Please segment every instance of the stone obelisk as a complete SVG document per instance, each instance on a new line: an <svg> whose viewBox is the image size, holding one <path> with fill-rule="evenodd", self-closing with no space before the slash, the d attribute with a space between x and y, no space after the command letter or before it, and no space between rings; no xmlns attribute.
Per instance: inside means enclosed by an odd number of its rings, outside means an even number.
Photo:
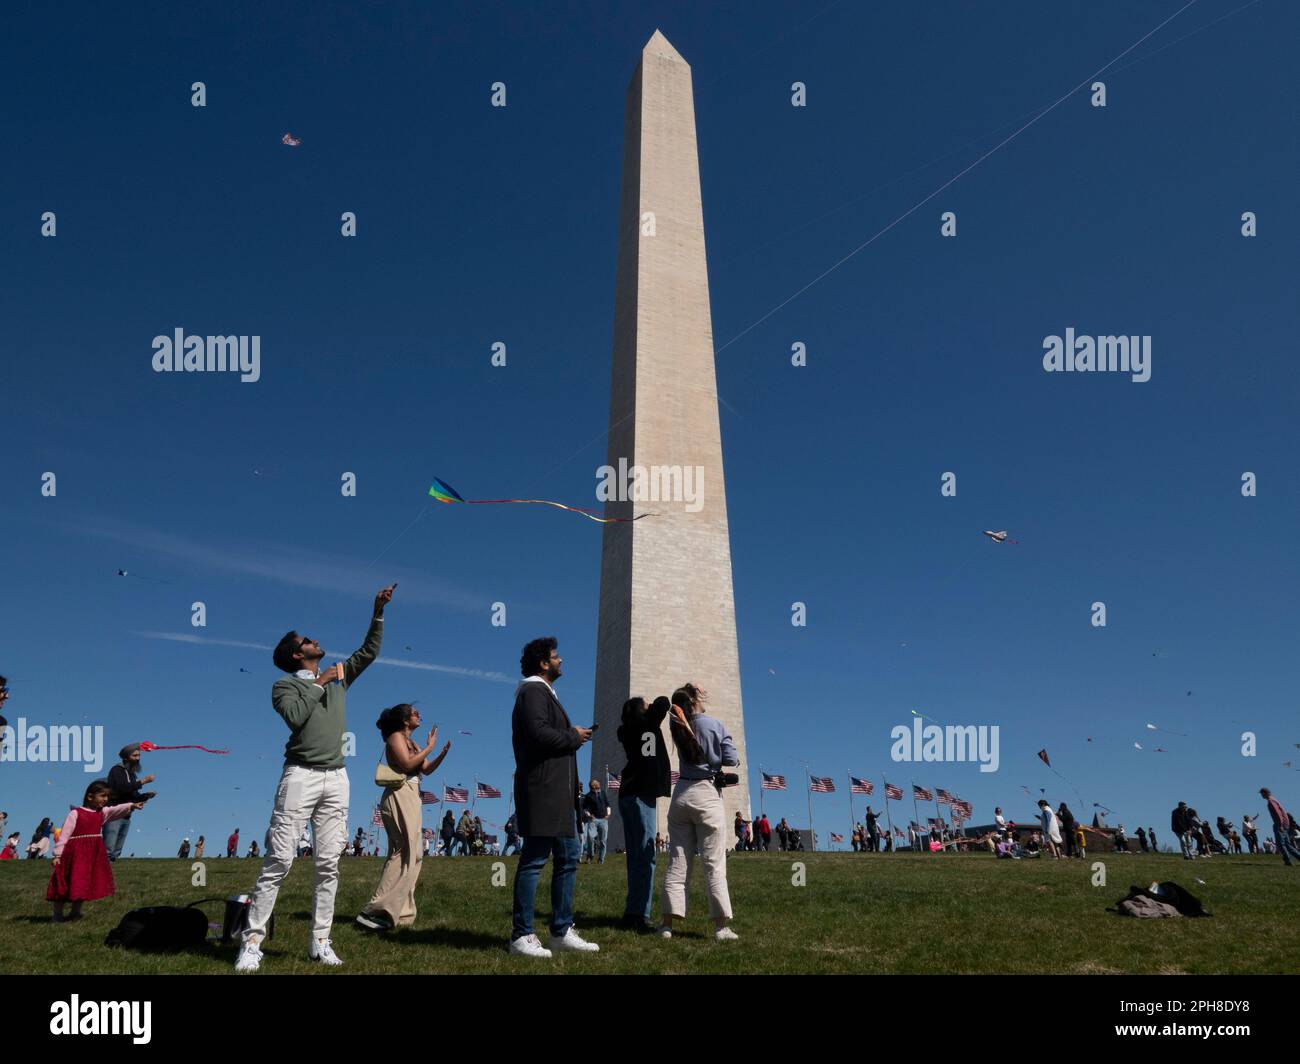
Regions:
<svg viewBox="0 0 1300 1064"><path fill-rule="evenodd" d="M608 463L625 491L605 504L607 516L657 515L604 527L595 690L595 718L600 726L592 742L591 777L621 772L627 758L616 736L624 701L639 694L649 702L689 681L708 692L706 711L726 724L739 749L741 784L724 791L729 832L737 808L750 815L727 511L690 66L657 29L646 45L627 92L615 307ZM609 849L622 845L623 834L615 799ZM659 801L659 830L666 836L667 799ZM663 726L674 770L678 761L667 724Z"/></svg>

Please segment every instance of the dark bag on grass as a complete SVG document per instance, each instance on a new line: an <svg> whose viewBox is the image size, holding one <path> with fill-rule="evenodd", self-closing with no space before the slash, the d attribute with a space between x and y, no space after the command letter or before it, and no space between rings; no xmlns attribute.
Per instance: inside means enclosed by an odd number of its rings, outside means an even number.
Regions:
<svg viewBox="0 0 1300 1064"><path fill-rule="evenodd" d="M1204 917L1212 915L1205 911L1200 900L1173 881L1166 881L1145 889L1131 885L1129 895L1117 903L1115 911L1122 915L1145 917L1173 916Z"/></svg>
<svg viewBox="0 0 1300 1064"><path fill-rule="evenodd" d="M129 911L105 939L105 946L144 950L182 950L200 948L205 944L208 928L207 918L200 909L193 907L154 906Z"/></svg>

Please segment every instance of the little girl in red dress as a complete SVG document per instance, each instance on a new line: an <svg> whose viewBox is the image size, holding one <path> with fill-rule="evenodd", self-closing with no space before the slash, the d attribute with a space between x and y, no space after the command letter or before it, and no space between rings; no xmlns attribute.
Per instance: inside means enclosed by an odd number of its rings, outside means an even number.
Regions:
<svg viewBox="0 0 1300 1064"><path fill-rule="evenodd" d="M128 815L134 809L143 809L143 802L108 805L112 789L105 780L91 782L85 793L83 806L71 810L60 831L54 854L53 870L47 890L47 900L53 903L53 918L56 923L64 921L64 903L71 902L70 919L80 919L83 902L108 897L115 893L115 884L102 833L103 823Z"/></svg>

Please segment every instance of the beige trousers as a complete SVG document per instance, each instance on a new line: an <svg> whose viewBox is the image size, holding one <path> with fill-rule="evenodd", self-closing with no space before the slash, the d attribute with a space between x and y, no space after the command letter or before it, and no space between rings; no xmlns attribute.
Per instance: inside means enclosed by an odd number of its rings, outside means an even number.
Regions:
<svg viewBox="0 0 1300 1064"><path fill-rule="evenodd" d="M674 790L668 812L669 847L671 856L663 887L661 910L664 915L679 918L687 916L687 889L695 854L698 849L703 859L711 918L731 918L732 914L726 877L726 819L723 799L711 782L679 780Z"/></svg>
<svg viewBox="0 0 1300 1064"><path fill-rule="evenodd" d="M415 891L422 860L421 830L422 816L418 776L397 787L386 789L380 806L381 817L388 835L389 850L378 887L363 911L369 914L386 916L394 926L410 926L416 918Z"/></svg>

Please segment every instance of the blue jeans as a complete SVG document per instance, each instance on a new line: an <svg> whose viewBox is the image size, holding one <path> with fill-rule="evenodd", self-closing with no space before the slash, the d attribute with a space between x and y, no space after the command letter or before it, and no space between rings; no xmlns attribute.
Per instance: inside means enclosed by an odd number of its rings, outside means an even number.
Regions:
<svg viewBox="0 0 1300 1064"><path fill-rule="evenodd" d="M657 823L656 803L644 801L636 796L619 794L618 806L623 826L626 850L628 883L625 914L642 917L648 921L651 916L653 888L656 864L655 838Z"/></svg>
<svg viewBox="0 0 1300 1064"><path fill-rule="evenodd" d="M1282 855L1286 865L1292 865L1292 856L1300 862L1300 855L1291 839L1290 832L1275 827L1275 839L1279 851Z"/></svg>
<svg viewBox="0 0 1300 1064"><path fill-rule="evenodd" d="M594 819L586 824L586 845L589 856L599 863L603 863L606 855L606 844L608 832L608 819Z"/></svg>
<svg viewBox="0 0 1300 1064"><path fill-rule="evenodd" d="M110 861L115 861L120 855L130 827L130 816L109 821L104 825L102 831L108 855Z"/></svg>
<svg viewBox="0 0 1300 1064"><path fill-rule="evenodd" d="M575 819L574 834L570 836L531 836L525 838L515 876L512 940L534 934L533 922L536 892L541 871L548 858L553 858L551 885L551 908L550 932L553 937L563 937L573 923L573 889L581 848Z"/></svg>
<svg viewBox="0 0 1300 1064"><path fill-rule="evenodd" d="M1194 856L1193 851L1193 837L1191 831L1183 833L1179 837L1181 850L1183 858L1190 858Z"/></svg>

